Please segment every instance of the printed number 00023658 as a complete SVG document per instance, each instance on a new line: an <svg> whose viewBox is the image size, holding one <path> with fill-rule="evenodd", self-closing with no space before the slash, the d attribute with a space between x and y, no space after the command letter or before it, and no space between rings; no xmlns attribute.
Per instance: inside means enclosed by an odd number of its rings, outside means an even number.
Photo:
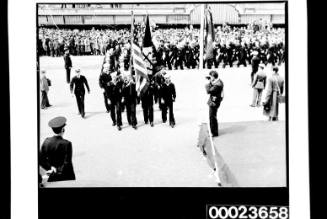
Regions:
<svg viewBox="0 0 327 219"><path fill-rule="evenodd" d="M288 207L284 206L250 206L242 205L238 206L232 205L233 206L213 205L209 205L211 206L207 206L207 219L288 219L289 217Z"/></svg>

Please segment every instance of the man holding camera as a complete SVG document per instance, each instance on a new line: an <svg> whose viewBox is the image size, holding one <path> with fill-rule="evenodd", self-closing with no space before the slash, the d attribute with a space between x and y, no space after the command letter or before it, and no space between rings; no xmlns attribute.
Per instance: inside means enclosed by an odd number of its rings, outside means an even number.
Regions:
<svg viewBox="0 0 327 219"><path fill-rule="evenodd" d="M210 81L206 86L206 90L209 95L210 95L208 102L207 102L209 106L209 114L210 126L212 137L217 137L218 135L218 127L217 112L224 95L223 91L223 87L224 87L223 83L219 78L218 73L215 71L210 71L209 75L211 76L207 77Z"/></svg>

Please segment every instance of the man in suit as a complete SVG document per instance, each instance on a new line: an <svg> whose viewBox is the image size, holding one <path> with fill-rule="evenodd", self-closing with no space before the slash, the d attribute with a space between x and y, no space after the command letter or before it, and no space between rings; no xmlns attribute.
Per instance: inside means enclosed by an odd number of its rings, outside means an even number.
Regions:
<svg viewBox="0 0 327 219"><path fill-rule="evenodd" d="M223 83L219 78L219 74L215 71L210 71L209 76L210 74L210 81L206 86L206 90L207 92L210 96L208 101L209 109L209 114L210 126L212 137L217 137L218 135L218 127L217 112L224 95L223 92L223 87L224 87Z"/></svg>
<svg viewBox="0 0 327 219"><path fill-rule="evenodd" d="M66 73L66 80L69 85L70 82L70 76L72 65L72 63L69 52L69 48L65 48L65 53L63 58L64 58Z"/></svg>
<svg viewBox="0 0 327 219"><path fill-rule="evenodd" d="M84 102L85 90L84 86L86 86L89 94L90 92L90 91L88 83L86 77L80 74L80 69L76 69L75 72L76 72L76 76L73 77L70 84L70 88L72 95L74 91L76 99L79 112L83 119L85 115L85 107Z"/></svg>
<svg viewBox="0 0 327 219"><path fill-rule="evenodd" d="M49 81L50 81L46 76L46 72L47 71L43 70L41 72L40 84L41 96L41 108L43 109L47 109L45 108L49 107L53 105L50 105L47 93L49 92L49 85L50 87Z"/></svg>
<svg viewBox="0 0 327 219"><path fill-rule="evenodd" d="M123 99L122 101L126 108L126 112L127 118L129 125L133 125L132 126L136 131L137 127L136 111L137 97L136 86L132 75L128 76L127 76L124 82L123 87Z"/></svg>
<svg viewBox="0 0 327 219"><path fill-rule="evenodd" d="M48 124L52 129L55 134L53 137L49 137L45 139L41 147L39 160L40 162L40 166L45 169L47 174L49 175L48 182L70 180L75 180L75 175L72 162L72 144L70 141L63 139L63 136L65 131L66 121L66 117L56 117L50 120Z"/></svg>
<svg viewBox="0 0 327 219"><path fill-rule="evenodd" d="M173 109L173 102L175 102L176 97L176 93L175 86L171 81L170 76L166 74L164 77L165 77L165 83L163 83L161 88L160 90L161 102L162 120L164 124L167 120L167 110L169 110L169 122L171 127L174 128L175 124L175 121Z"/></svg>

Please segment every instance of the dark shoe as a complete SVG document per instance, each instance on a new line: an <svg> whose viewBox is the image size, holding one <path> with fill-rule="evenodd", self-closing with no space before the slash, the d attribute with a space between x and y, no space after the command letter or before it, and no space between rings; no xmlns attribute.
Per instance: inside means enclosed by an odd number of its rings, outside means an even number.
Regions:
<svg viewBox="0 0 327 219"><path fill-rule="evenodd" d="M121 126L117 126L117 128L120 132L122 130Z"/></svg>
<svg viewBox="0 0 327 219"><path fill-rule="evenodd" d="M153 122L150 123L151 127L155 126L154 125Z"/></svg>
<svg viewBox="0 0 327 219"><path fill-rule="evenodd" d="M166 120L161 121L164 123L166 123Z"/></svg>
<svg viewBox="0 0 327 219"><path fill-rule="evenodd" d="M146 121L145 124L148 124L148 121Z"/></svg>
<svg viewBox="0 0 327 219"><path fill-rule="evenodd" d="M218 134L213 134L212 137L218 137Z"/></svg>
<svg viewBox="0 0 327 219"><path fill-rule="evenodd" d="M113 124L112 122L112 126L116 126L116 125L115 121Z"/></svg>
<svg viewBox="0 0 327 219"><path fill-rule="evenodd" d="M175 124L173 124L169 125L173 128L174 128Z"/></svg>
<svg viewBox="0 0 327 219"><path fill-rule="evenodd" d="M134 129L137 130L137 126L133 126Z"/></svg>
<svg viewBox="0 0 327 219"><path fill-rule="evenodd" d="M83 119L85 117L85 113L84 112L81 116Z"/></svg>

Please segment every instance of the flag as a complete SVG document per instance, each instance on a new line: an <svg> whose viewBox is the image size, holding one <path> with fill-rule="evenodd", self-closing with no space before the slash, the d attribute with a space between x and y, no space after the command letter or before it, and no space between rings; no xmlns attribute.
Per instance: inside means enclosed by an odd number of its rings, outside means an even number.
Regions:
<svg viewBox="0 0 327 219"><path fill-rule="evenodd" d="M205 13L205 20L204 24L205 34L205 60L212 59L213 57L213 49L214 35L215 37L214 31L214 27L212 18L212 14L210 8L206 8Z"/></svg>
<svg viewBox="0 0 327 219"><path fill-rule="evenodd" d="M134 15L132 11L132 32L131 51L131 55L134 69L135 73L136 83L136 88L138 95L142 96L142 95L146 90L148 86L148 82L147 84L148 78L146 65L145 63L142 50L137 41L138 37L137 38L139 29L133 28L135 27L134 22L135 24ZM146 29L145 34L147 31Z"/></svg>
<svg viewBox="0 0 327 219"><path fill-rule="evenodd" d="M153 45L152 41L151 32L149 20L149 16L147 14L146 18L145 27L145 31L143 41L143 47L152 47Z"/></svg>
<svg viewBox="0 0 327 219"><path fill-rule="evenodd" d="M200 150L203 155L206 159L211 169L215 169L214 174L215 179L219 186L230 187L238 187L239 185L234 175L231 171L221 155L218 152L215 145L212 140L211 135L209 128L209 124L205 122L200 122L199 133L198 137L197 146Z"/></svg>

